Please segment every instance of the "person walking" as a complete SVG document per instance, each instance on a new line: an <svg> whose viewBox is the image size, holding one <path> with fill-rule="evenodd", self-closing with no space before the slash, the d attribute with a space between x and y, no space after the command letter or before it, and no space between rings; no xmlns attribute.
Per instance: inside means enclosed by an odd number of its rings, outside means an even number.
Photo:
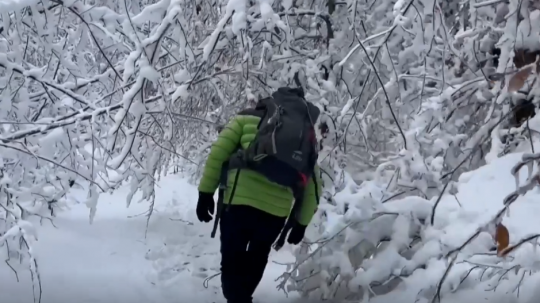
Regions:
<svg viewBox="0 0 540 303"><path fill-rule="evenodd" d="M271 97L261 99L254 108L241 111L225 126L212 146L198 187L199 195L196 211L199 222L210 222L213 218L215 206L214 195L216 189L220 188L212 237L214 236L219 222L220 235L221 271L222 292L228 303L252 303L253 295L263 276L272 244L277 251L283 246L286 238L288 243L296 245L302 241L305 231L317 209L322 186L319 168L317 164L318 152L314 125L320 113L318 108L305 100L302 89L283 87L274 92Z"/></svg>

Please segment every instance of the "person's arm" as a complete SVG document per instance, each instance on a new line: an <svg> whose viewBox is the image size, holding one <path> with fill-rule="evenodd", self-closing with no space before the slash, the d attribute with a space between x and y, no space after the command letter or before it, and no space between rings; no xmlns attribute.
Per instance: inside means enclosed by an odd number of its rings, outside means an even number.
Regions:
<svg viewBox="0 0 540 303"><path fill-rule="evenodd" d="M317 209L318 203L317 198L321 199L320 198L322 194L322 180L320 176L320 170L318 166L315 166L314 174L317 182L314 182L312 176L309 180L307 185L303 203L301 207L300 214L300 218L298 218L298 223L303 226L308 226L315 213ZM316 183L317 187L315 187L315 183Z"/></svg>
<svg viewBox="0 0 540 303"><path fill-rule="evenodd" d="M239 147L242 134L244 121L242 116L236 116L231 120L219 134L217 139L213 144L211 148L210 153L206 162L201 180L198 188L199 192L213 194L216 190L219 184L222 166Z"/></svg>

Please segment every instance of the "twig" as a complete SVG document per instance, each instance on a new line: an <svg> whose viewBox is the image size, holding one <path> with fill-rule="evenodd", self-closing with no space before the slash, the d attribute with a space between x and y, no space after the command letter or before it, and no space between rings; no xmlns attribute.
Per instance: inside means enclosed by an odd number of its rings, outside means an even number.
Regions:
<svg viewBox="0 0 540 303"><path fill-rule="evenodd" d="M216 277L222 274L222 272L219 272L211 276L206 278L203 282L203 286L204 288L208 288L210 280L211 280Z"/></svg>

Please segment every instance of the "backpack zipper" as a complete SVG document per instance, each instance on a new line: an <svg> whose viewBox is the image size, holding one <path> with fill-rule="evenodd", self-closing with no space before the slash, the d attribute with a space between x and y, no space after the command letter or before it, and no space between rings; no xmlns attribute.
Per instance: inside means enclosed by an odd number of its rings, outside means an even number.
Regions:
<svg viewBox="0 0 540 303"><path fill-rule="evenodd" d="M299 138L298 142L299 142L297 149L298 150L300 150L301 147L303 142L302 141L303 129L301 129L300 132Z"/></svg>
<svg viewBox="0 0 540 303"><path fill-rule="evenodd" d="M272 132L272 137L271 135L272 141L272 145L273 153L276 154L277 154L277 147L275 138L275 134L278 127L280 127L281 123L281 116L283 113L284 112L282 107L278 105L273 117L276 117L276 124Z"/></svg>
<svg viewBox="0 0 540 303"><path fill-rule="evenodd" d="M276 128L275 127L272 133L272 143L273 153L276 154L277 154L277 150L275 136L277 125Z"/></svg>

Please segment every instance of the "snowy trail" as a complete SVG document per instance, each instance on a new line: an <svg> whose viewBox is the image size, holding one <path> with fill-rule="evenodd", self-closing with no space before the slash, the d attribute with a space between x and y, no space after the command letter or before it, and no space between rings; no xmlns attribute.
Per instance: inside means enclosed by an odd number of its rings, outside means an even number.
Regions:
<svg viewBox="0 0 540 303"><path fill-rule="evenodd" d="M92 226L88 222L86 206L77 205L68 213L63 213L55 221L56 229L46 222L39 230L39 241L35 244L43 291L42 303L63 302L103 302L107 300L114 302L130 301L135 302L158 302L159 292L153 291L144 278L151 265L143 259L146 248L144 241L144 226L141 221L110 217L98 217ZM4 265L0 270L2 280L8 283L0 285L0 292L9 294L9 302L33 302L27 269L18 268L20 282L16 283L13 273Z"/></svg>
<svg viewBox="0 0 540 303"><path fill-rule="evenodd" d="M219 240L210 238L211 224L201 224L193 222L196 190L178 177L173 176L162 179L158 191L155 212L149 226L147 238L145 240L146 217L138 215L147 210L147 204L133 204L129 209L125 208L126 187L111 195L102 195L93 225L88 224L88 209L82 204L74 205L72 209L59 214L54 222L57 228L46 222L38 229L39 242L34 243L42 282L42 303L76 302L80 303L131 302L187 302L191 300L207 303L222 303L219 276L211 280L207 289L202 286L204 278L217 273L219 264ZM12 265L18 270L19 283L12 270L6 265L0 265L0 291L2 302L19 303L33 302L31 280L28 270L12 261ZM276 302L299 302L297 297L292 293L289 298L276 290L275 278L283 272L283 267L271 262L255 295L255 302L265 303ZM282 260L289 259L290 255L285 251L270 258Z"/></svg>

